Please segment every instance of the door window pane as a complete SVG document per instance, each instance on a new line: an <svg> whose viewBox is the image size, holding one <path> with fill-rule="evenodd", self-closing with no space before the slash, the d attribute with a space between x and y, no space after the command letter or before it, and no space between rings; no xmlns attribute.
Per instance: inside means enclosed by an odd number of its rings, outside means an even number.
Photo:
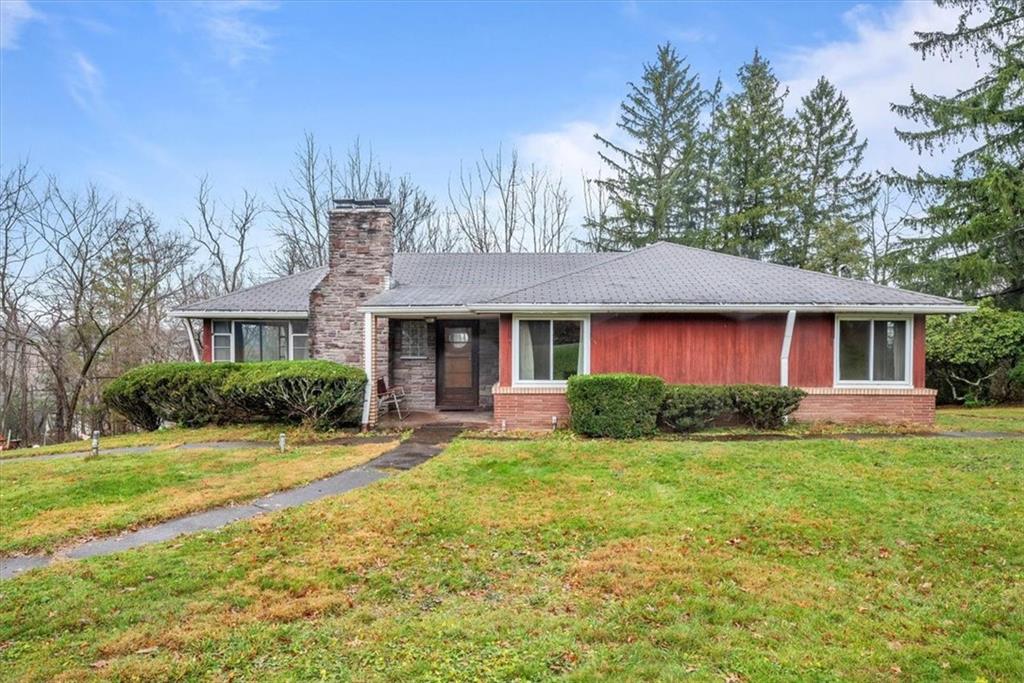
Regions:
<svg viewBox="0 0 1024 683"><path fill-rule="evenodd" d="M236 323L235 332L235 360L238 362L248 362L259 361L261 358L261 333L259 324L243 323Z"/></svg>
<svg viewBox="0 0 1024 683"><path fill-rule="evenodd" d="M261 355L259 360L267 361L288 360L288 329L287 324L281 323L268 323L261 325Z"/></svg>
<svg viewBox="0 0 1024 683"><path fill-rule="evenodd" d="M550 356L551 352L551 321L524 320L519 322L519 380L551 380Z"/></svg>
<svg viewBox="0 0 1024 683"><path fill-rule="evenodd" d="M553 353L554 369L553 380L566 380L570 377L581 372L581 356L580 351L581 329L581 322L577 320L554 320L553 325L553 334L554 344Z"/></svg>
<svg viewBox="0 0 1024 683"><path fill-rule="evenodd" d="M839 379L846 381L870 381L869 364L871 321L863 320L841 320L839 324Z"/></svg>
<svg viewBox="0 0 1024 683"><path fill-rule="evenodd" d="M895 321L875 320L874 327L873 381L906 381L906 321Z"/></svg>

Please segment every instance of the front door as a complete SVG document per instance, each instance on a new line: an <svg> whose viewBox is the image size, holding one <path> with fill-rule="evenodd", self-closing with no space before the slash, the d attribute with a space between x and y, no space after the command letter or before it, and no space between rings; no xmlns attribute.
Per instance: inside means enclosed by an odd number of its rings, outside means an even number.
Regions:
<svg viewBox="0 0 1024 683"><path fill-rule="evenodd" d="M476 409L479 404L478 339L478 321L438 320L437 328L436 404L439 409Z"/></svg>

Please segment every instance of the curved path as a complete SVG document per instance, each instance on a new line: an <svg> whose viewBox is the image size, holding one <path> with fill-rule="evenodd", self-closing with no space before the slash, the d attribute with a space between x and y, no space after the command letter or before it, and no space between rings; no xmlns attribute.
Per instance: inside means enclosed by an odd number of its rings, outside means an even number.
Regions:
<svg viewBox="0 0 1024 683"><path fill-rule="evenodd" d="M65 548L53 555L29 555L0 558L0 580L11 578L27 570L49 565L55 560L88 558L117 552L169 540L185 534L216 529L236 521L250 518L361 488L390 475L388 470L408 470L434 457L462 430L462 426L446 424L435 426L428 425L415 429L409 439L365 464L305 485L272 493L248 503L218 507L114 536L92 539ZM212 444L191 444L180 448L219 447ZM271 445L251 442L230 442L236 449L240 443L247 445ZM369 443L369 437L354 437L358 443ZM109 449L113 451L145 452L139 449ZM26 459L39 460L50 456L37 456Z"/></svg>

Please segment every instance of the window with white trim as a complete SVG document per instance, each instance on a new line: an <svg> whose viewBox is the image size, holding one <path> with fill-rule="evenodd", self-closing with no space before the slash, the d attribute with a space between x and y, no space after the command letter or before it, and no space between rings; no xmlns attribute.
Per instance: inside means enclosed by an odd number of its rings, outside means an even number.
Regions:
<svg viewBox="0 0 1024 683"><path fill-rule="evenodd" d="M225 321L215 320L212 324L212 360L215 362L229 362L232 360L231 351L232 344L231 321Z"/></svg>
<svg viewBox="0 0 1024 683"><path fill-rule="evenodd" d="M582 318L516 318L513 323L513 343L514 379L516 383L538 383L563 384L570 376L588 373L587 353L589 328L587 320Z"/></svg>
<svg viewBox="0 0 1024 683"><path fill-rule="evenodd" d="M423 359L427 357L428 349L428 341L427 324L425 320L399 320L400 330L400 358L405 359Z"/></svg>
<svg viewBox="0 0 1024 683"><path fill-rule="evenodd" d="M305 320L295 320L290 323L291 345L291 360L301 360L308 359L308 322Z"/></svg>
<svg viewBox="0 0 1024 683"><path fill-rule="evenodd" d="M912 321L908 318L893 318L837 317L836 328L836 384L875 384L910 385L912 365Z"/></svg>

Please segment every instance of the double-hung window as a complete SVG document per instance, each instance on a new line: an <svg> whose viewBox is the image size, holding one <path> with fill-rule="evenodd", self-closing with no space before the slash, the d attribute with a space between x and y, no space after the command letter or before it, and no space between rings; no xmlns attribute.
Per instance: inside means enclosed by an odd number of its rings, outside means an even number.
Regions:
<svg viewBox="0 0 1024 683"><path fill-rule="evenodd" d="M856 385L873 384L910 386L912 374L912 319L904 317L881 317L873 318L836 316L836 385Z"/></svg>
<svg viewBox="0 0 1024 683"><path fill-rule="evenodd" d="M557 318L551 319L518 318L513 321L513 343L514 383L527 384L563 384L570 376L588 373L589 321L584 318Z"/></svg>
<svg viewBox="0 0 1024 683"><path fill-rule="evenodd" d="M214 320L212 324L212 343L213 349L212 358L214 362L228 362L232 360L232 353L231 348L232 344L231 321Z"/></svg>
<svg viewBox="0 0 1024 683"><path fill-rule="evenodd" d="M308 322L304 320L298 320L290 322L291 338L291 360L303 360L308 358Z"/></svg>

